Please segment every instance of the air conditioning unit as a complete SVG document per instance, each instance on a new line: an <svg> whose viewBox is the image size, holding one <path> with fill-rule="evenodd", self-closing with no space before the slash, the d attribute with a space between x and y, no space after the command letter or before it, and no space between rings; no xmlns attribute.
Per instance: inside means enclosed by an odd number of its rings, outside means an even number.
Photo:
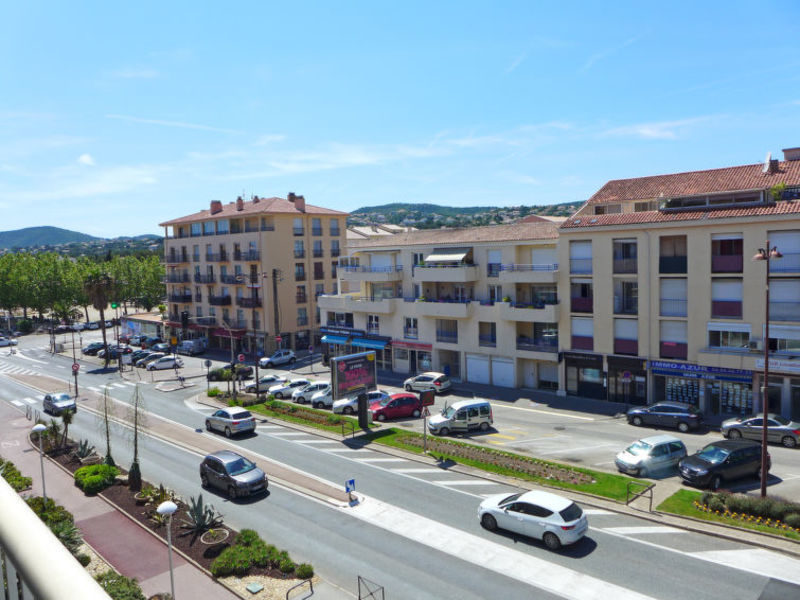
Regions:
<svg viewBox="0 0 800 600"><path fill-rule="evenodd" d="M749 349L753 351L762 351L763 349L763 341L761 340L753 340L749 341Z"/></svg>

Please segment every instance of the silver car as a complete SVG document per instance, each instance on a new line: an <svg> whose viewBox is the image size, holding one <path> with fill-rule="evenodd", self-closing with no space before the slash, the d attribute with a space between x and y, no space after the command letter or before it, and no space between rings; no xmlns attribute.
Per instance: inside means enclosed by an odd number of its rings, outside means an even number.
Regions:
<svg viewBox="0 0 800 600"><path fill-rule="evenodd" d="M230 499L258 493L266 493L268 486L267 475L250 460L230 450L221 450L206 456L200 466L200 475L202 487L215 487L225 491Z"/></svg>
<svg viewBox="0 0 800 600"><path fill-rule="evenodd" d="M354 414L358 409L358 395L337 400L333 403L332 408L333 413L338 414ZM387 392L380 390L374 390L367 393L367 408L373 404L373 403L380 402L389 398L389 394Z"/></svg>
<svg viewBox="0 0 800 600"><path fill-rule="evenodd" d="M791 421L780 415L768 412L767 419L767 434L768 442L780 443L786 447L791 448L797 447L800 436L800 423ZM721 431L724 436L730 439L746 438L761 441L763 433L763 416L755 415L746 417L738 417L725 420L721 426Z"/></svg>
<svg viewBox="0 0 800 600"><path fill-rule="evenodd" d="M65 411L69 411L76 412L77 408L75 399L66 393L45 394L43 401L43 411L55 415L59 415Z"/></svg>
<svg viewBox="0 0 800 600"><path fill-rule="evenodd" d="M683 442L676 437L664 434L649 437L638 440L616 455L615 462L617 469L621 472L636 476L645 477L653 473L664 473L671 472L677 465L679 461L687 455L687 451Z"/></svg>
<svg viewBox="0 0 800 600"><path fill-rule="evenodd" d="M221 408L206 418L205 424L207 432L215 430L223 432L229 438L234 434L255 431L256 423L255 419L249 411L237 407Z"/></svg>
<svg viewBox="0 0 800 600"><path fill-rule="evenodd" d="M295 403L307 403L311 401L312 396L318 392L327 391L331 385L329 381L320 381L311 383L304 387L295 390L292 394L292 398Z"/></svg>
<svg viewBox="0 0 800 600"><path fill-rule="evenodd" d="M260 377L258 383L250 383L245 386L245 391L249 393L255 393L257 389L259 392L266 392L271 387L278 384L283 383L287 380L285 377L277 375L265 375Z"/></svg>
<svg viewBox="0 0 800 600"><path fill-rule="evenodd" d="M291 397L294 391L310 384L312 382L305 378L299 378L284 382L284 383L277 384L269 388L269 393L274 395L276 398L281 399L285 397Z"/></svg>

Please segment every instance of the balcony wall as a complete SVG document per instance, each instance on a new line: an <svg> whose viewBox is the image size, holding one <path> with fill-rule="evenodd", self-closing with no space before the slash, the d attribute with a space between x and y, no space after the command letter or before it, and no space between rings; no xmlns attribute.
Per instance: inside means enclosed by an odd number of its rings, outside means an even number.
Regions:
<svg viewBox="0 0 800 600"><path fill-rule="evenodd" d="M800 302L782 301L770 301L769 309L770 311L770 321L800 321Z"/></svg>
<svg viewBox="0 0 800 600"><path fill-rule="evenodd" d="M403 275L403 268L400 264L394 267L340 267L338 272L340 277L343 281L362 282L389 282L402 281Z"/></svg>
<svg viewBox="0 0 800 600"><path fill-rule="evenodd" d="M366 312L372 314L391 314L395 311L397 298L372 299L355 295L322 295L318 297L318 306L324 310L332 310L338 312Z"/></svg>
<svg viewBox="0 0 800 600"><path fill-rule="evenodd" d="M712 255L712 273L741 273L743 265L743 257L740 255Z"/></svg>
<svg viewBox="0 0 800 600"><path fill-rule="evenodd" d="M687 256L670 256L668 257L659 257L659 272L663 274L687 274Z"/></svg>
<svg viewBox="0 0 800 600"><path fill-rule="evenodd" d="M571 348L577 350L593 350L593 337L576 336L572 335L571 338Z"/></svg>
<svg viewBox="0 0 800 600"><path fill-rule="evenodd" d="M632 340L622 339L614 338L614 354L638 355L638 340Z"/></svg>
<svg viewBox="0 0 800 600"><path fill-rule="evenodd" d="M422 283L429 282L433 283L437 282L442 283L464 283L476 281L479 279L478 265L464 265L462 266L432 267L428 266L418 267L414 267L413 278L414 282Z"/></svg>
<svg viewBox="0 0 800 600"><path fill-rule="evenodd" d="M547 304L540 308L536 308L530 305L511 303L497 303L498 313L501 319L512 321L554 323L559 321L560 313L558 304Z"/></svg>
<svg viewBox="0 0 800 600"><path fill-rule="evenodd" d="M558 264L542 265L503 264L499 276L500 283L557 283L558 277Z"/></svg>
<svg viewBox="0 0 800 600"><path fill-rule="evenodd" d="M414 303L415 311L417 316L440 318L466 318L471 316L473 312L472 304L477 303L463 302L454 302L418 301Z"/></svg>
<svg viewBox="0 0 800 600"><path fill-rule="evenodd" d="M712 318L742 318L742 303L740 300L734 301L733 300L729 301L712 301Z"/></svg>
<svg viewBox="0 0 800 600"><path fill-rule="evenodd" d="M570 299L571 305L571 312L580 312L593 313L593 298L577 297L573 297Z"/></svg>

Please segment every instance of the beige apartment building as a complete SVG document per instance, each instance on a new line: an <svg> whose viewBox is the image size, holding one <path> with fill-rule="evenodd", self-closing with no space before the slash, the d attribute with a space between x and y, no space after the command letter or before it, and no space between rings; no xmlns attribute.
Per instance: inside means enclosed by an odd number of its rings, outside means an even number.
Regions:
<svg viewBox="0 0 800 600"><path fill-rule="evenodd" d="M207 337L211 346L262 355L271 352L277 347L303 349L317 342L320 316L317 300L322 294L336 294L338 259L344 248L347 213L306 204L304 197L290 193L286 199L253 197L248 202L240 197L226 205L217 200L211 201L209 209L161 223L165 230L165 254L168 303L168 334L185 339Z"/></svg>
<svg viewBox="0 0 800 600"><path fill-rule="evenodd" d="M639 404L668 399L694 403L707 415L729 415L762 411L761 392L765 343L769 349L769 410L800 420L800 149L784 150L785 160L711 170L610 181L559 228L558 262L561 266L558 295L565 300L560 317L561 389L569 394ZM783 256L769 260L769 339L765 340L767 262L751 260L768 242Z"/></svg>
<svg viewBox="0 0 800 600"><path fill-rule="evenodd" d="M339 278L354 291L320 298L324 353L335 356L355 351L376 350L379 367L406 374L430 370L444 371L457 380L502 386L558 389L558 327L560 307L556 290L559 272L556 256L557 225L551 221L487 227L402 232L379 238L349 241L348 254L340 260Z"/></svg>

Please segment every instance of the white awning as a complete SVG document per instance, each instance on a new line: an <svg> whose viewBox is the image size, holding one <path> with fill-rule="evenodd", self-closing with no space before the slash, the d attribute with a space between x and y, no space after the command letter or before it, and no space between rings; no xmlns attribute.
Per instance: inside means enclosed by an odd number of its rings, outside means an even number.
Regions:
<svg viewBox="0 0 800 600"><path fill-rule="evenodd" d="M439 248L433 250L433 252L424 258L425 262L462 262L469 252L471 248Z"/></svg>

